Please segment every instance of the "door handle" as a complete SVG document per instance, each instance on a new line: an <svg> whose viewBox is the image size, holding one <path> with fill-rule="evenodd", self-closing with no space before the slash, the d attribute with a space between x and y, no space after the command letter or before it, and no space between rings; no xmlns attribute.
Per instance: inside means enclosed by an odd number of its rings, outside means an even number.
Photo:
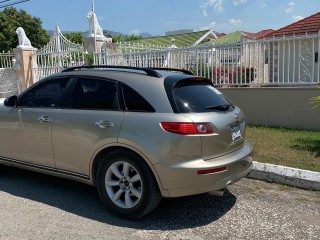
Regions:
<svg viewBox="0 0 320 240"><path fill-rule="evenodd" d="M95 122L95 125L99 126L101 128L109 128L114 126L115 124L111 122L104 120L99 121Z"/></svg>
<svg viewBox="0 0 320 240"><path fill-rule="evenodd" d="M37 117L37 120L41 122L42 123L50 122L51 120L51 118L47 116L39 116L41 117Z"/></svg>

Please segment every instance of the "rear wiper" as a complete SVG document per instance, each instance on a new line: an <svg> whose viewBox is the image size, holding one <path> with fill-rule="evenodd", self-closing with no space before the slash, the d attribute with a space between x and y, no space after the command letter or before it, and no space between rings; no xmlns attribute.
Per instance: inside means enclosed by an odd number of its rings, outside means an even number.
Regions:
<svg viewBox="0 0 320 240"><path fill-rule="evenodd" d="M216 110L225 111L229 110L230 106L231 105L226 104L224 105L214 105L205 107L205 109L211 109Z"/></svg>

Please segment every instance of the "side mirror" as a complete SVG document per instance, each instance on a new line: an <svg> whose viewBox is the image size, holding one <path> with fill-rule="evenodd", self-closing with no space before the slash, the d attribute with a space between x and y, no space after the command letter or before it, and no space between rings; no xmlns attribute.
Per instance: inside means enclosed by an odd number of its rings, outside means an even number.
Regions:
<svg viewBox="0 0 320 240"><path fill-rule="evenodd" d="M13 96L6 98L4 102L4 106L9 107L16 107L17 105L17 96Z"/></svg>

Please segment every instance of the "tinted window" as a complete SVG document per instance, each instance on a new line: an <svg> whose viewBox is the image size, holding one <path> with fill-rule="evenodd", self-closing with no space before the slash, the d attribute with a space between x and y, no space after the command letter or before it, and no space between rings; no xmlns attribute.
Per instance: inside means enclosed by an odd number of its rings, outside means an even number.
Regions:
<svg viewBox="0 0 320 240"><path fill-rule="evenodd" d="M115 110L119 110L118 97L115 83L108 81L99 79L83 78L79 78L73 90L70 101L69 107L73 108L82 109L94 109Z"/></svg>
<svg viewBox="0 0 320 240"><path fill-rule="evenodd" d="M218 111L223 111L227 110L231 107L229 102L225 99L223 95L212 86L205 82L193 81L189 81L183 82L175 86L173 91L174 99L178 109L182 113L197 112Z"/></svg>
<svg viewBox="0 0 320 240"><path fill-rule="evenodd" d="M19 105L21 106L34 107L48 107L53 108L60 107L62 94L67 84L69 79L67 78L58 78L54 79L51 79L39 84L32 88L23 95L19 100Z"/></svg>
<svg viewBox="0 0 320 240"><path fill-rule="evenodd" d="M125 105L125 109L128 111L134 111L153 112L155 111L149 103L139 94L136 91L129 87L125 85L122 86L123 92Z"/></svg>

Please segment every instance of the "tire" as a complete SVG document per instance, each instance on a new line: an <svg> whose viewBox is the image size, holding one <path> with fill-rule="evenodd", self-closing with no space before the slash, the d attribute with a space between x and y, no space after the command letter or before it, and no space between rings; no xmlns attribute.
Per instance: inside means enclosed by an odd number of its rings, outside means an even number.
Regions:
<svg viewBox="0 0 320 240"><path fill-rule="evenodd" d="M121 218L130 219L137 219L142 217L152 211L159 203L161 199L161 195L157 184L152 172L146 162L137 155L135 153L123 150L115 150L104 157L98 169L97 182L97 186L99 194L107 210L114 215Z"/></svg>

